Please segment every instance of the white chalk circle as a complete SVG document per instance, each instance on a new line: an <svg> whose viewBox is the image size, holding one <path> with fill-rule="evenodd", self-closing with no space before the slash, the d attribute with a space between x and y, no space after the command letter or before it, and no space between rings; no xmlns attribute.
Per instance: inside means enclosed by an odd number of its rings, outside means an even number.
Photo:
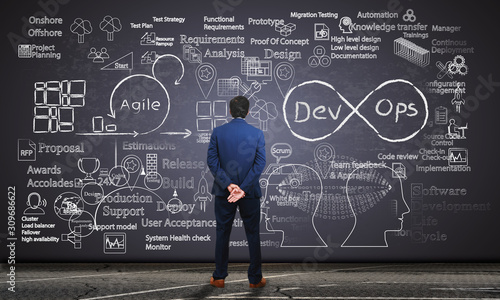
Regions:
<svg viewBox="0 0 500 300"><path fill-rule="evenodd" d="M81 190L81 197L86 204L93 205L99 204L102 200L104 196L104 191L102 186L94 182L91 182L84 185Z"/></svg>
<svg viewBox="0 0 500 300"><path fill-rule="evenodd" d="M137 74L128 77L122 80L114 89L111 96L110 103L111 116L114 117L118 133L139 134L145 134L153 132L161 126L165 121L168 115L170 107L170 100L169 95L164 85L155 78L147 75Z"/></svg>
<svg viewBox="0 0 500 300"><path fill-rule="evenodd" d="M78 194L71 192L64 192L57 197L54 203L54 211L57 216L63 220L68 221L74 216L78 217L83 213L84 209L84 203L82 199Z"/></svg>

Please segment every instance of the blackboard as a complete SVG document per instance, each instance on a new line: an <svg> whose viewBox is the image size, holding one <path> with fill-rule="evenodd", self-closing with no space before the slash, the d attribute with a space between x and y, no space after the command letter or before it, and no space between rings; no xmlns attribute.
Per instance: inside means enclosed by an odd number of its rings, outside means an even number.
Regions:
<svg viewBox="0 0 500 300"><path fill-rule="evenodd" d="M267 165L261 177L261 242L264 261L289 261L309 263L341 261L491 261L500 259L500 241L491 234L500 225L498 199L495 190L499 165L496 153L499 75L499 59L496 47L498 20L491 2L378 0L336 1L251 1L247 0L175 1L114 1L41 0L10 3L2 12L3 48L2 57L3 191L1 232L2 260L11 264L18 262L112 261L131 262L213 261L215 228L211 190L213 179L205 161L211 130L231 120L227 103L234 95L245 95L252 102L246 121L265 132ZM246 260L248 254L242 220L237 216L230 246L231 260Z"/></svg>

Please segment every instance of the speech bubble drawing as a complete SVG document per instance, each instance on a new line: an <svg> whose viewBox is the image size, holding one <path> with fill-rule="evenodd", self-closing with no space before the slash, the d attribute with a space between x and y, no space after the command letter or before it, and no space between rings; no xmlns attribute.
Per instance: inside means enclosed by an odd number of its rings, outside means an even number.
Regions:
<svg viewBox="0 0 500 300"><path fill-rule="evenodd" d="M287 158L291 156L292 152L292 146L287 143L277 143L273 144L270 151L271 151L271 155L277 159L277 163L279 163L282 158Z"/></svg>

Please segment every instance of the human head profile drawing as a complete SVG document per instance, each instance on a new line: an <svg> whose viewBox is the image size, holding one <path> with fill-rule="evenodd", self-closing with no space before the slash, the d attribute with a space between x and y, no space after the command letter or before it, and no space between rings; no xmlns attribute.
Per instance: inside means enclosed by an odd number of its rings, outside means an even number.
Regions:
<svg viewBox="0 0 500 300"><path fill-rule="evenodd" d="M397 172L390 168L384 165L378 165L373 168L357 168L350 173L346 183L346 194L354 220L353 228L342 245L342 247L388 247L387 238L386 236L387 232L394 232L401 231L403 227L404 216L411 211L404 198L402 181Z"/></svg>
<svg viewBox="0 0 500 300"><path fill-rule="evenodd" d="M320 175L313 168L300 164L280 164L275 166L271 171L267 171L261 176L265 179L264 188L264 201L261 205L266 208L262 211L265 221L265 229L270 232L282 234L281 247L326 247L326 244L316 229L314 221L322 196L323 185Z"/></svg>
<svg viewBox="0 0 500 300"><path fill-rule="evenodd" d="M344 33L352 33L352 21L350 17L346 16L345 16L341 18L339 22L339 27L343 34Z"/></svg>

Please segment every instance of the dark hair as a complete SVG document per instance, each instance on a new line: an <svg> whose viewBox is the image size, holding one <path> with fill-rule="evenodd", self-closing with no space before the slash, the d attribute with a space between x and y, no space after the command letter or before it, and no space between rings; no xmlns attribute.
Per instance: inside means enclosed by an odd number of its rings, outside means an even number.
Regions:
<svg viewBox="0 0 500 300"><path fill-rule="evenodd" d="M229 105L230 107L230 111L233 118L235 118L239 117L244 118L247 116L249 108L249 101L246 97L242 96L237 96L232 99L231 100Z"/></svg>

